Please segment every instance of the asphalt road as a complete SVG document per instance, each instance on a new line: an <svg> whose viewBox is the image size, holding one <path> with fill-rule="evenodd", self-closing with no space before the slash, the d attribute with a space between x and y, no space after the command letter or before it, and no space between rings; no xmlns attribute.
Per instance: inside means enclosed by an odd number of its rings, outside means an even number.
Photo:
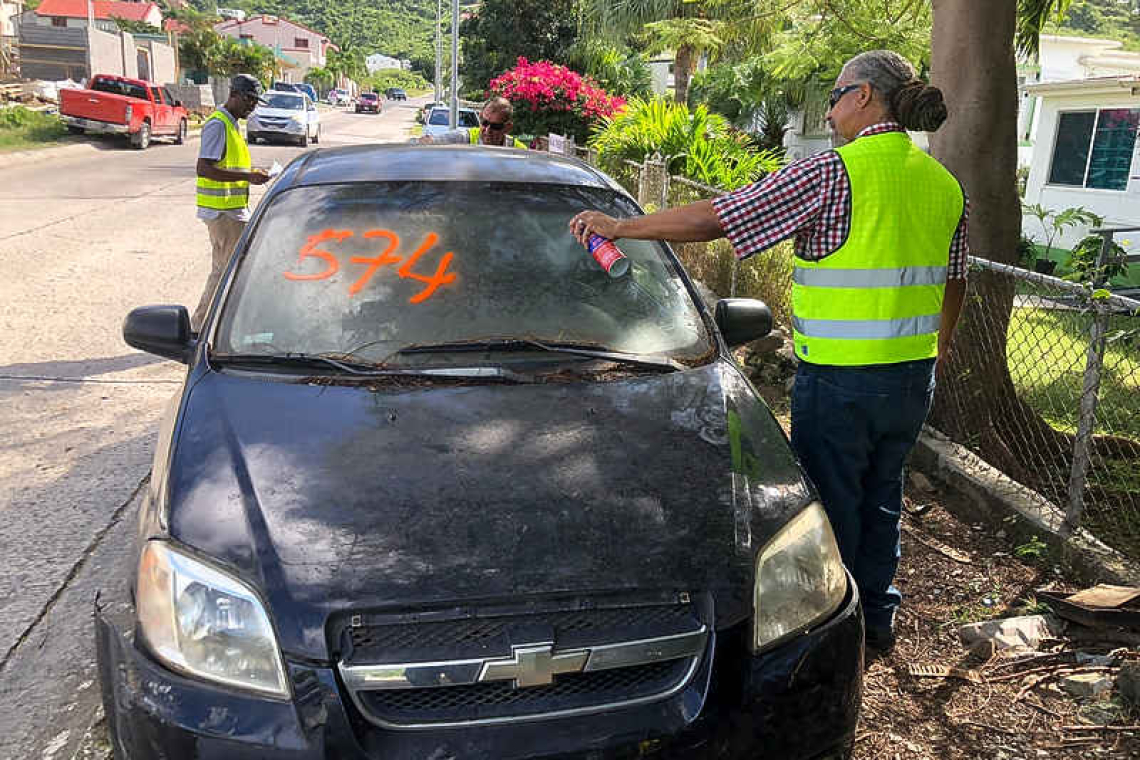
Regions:
<svg viewBox="0 0 1140 760"><path fill-rule="evenodd" d="M91 612L95 591L128 554L138 497L149 474L156 424L185 371L182 365L137 352L121 341L121 322L131 307L155 303L182 303L193 309L208 274L209 244L205 226L195 218L193 169L199 141L179 146L157 142L141 153L111 139L92 138L81 148L70 147L32 163L8 165L0 153L0 445L0 760L49 760L104 756ZM320 147L405 140L419 100L387 104L382 116L324 110ZM285 165L303 151L297 146L250 146L255 166ZM264 189L253 188L252 204L258 201Z"/></svg>

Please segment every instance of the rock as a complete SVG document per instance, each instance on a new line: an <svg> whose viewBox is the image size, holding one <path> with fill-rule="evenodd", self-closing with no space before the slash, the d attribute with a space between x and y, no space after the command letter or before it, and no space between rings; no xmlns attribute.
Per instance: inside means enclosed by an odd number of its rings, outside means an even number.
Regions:
<svg viewBox="0 0 1140 760"><path fill-rule="evenodd" d="M914 487L923 492L932 493L936 490L929 478L920 472L912 471L909 475L909 479Z"/></svg>
<svg viewBox="0 0 1140 760"><path fill-rule="evenodd" d="M1134 705L1140 706L1140 661L1126 661L1121 666L1117 678L1117 691Z"/></svg>
<svg viewBox="0 0 1140 760"><path fill-rule="evenodd" d="M1078 665L1084 665L1106 667L1112 665L1115 660L1113 657L1106 655L1094 655L1079 651L1075 653L1075 659Z"/></svg>
<svg viewBox="0 0 1140 760"><path fill-rule="evenodd" d="M1112 689L1112 679L1108 676L1101 673L1077 673L1066 676L1061 680L1060 685L1063 690L1075 697L1095 697Z"/></svg>
<svg viewBox="0 0 1140 760"><path fill-rule="evenodd" d="M992 641L997 651L1018 647L1036 649L1043 639L1058 637L1064 628L1062 622L1053 616L1039 615L1032 615L996 620L985 621L961 626L958 631L960 637L966 646L972 648L975 643L981 641Z"/></svg>
<svg viewBox="0 0 1140 760"><path fill-rule="evenodd" d="M783 347L784 343L783 337L777 334L770 334L749 343L749 346L753 353L753 356L760 354L772 353Z"/></svg>

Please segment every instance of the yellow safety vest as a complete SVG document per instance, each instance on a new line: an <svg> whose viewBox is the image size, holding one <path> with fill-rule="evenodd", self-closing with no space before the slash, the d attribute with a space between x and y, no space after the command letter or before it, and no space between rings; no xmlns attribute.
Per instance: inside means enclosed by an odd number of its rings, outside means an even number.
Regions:
<svg viewBox="0 0 1140 760"><path fill-rule="evenodd" d="M473 128L469 128L468 132L471 146L480 144L480 134L481 130L478 126ZM527 149L527 145L512 136L509 139L514 143L508 147L513 147L519 149Z"/></svg>
<svg viewBox="0 0 1140 760"><path fill-rule="evenodd" d="M236 210L243 209L248 205L249 189L249 181L222 182L198 176L197 181L197 207L219 210ZM220 111L214 111L206 121L218 120L224 125L226 137L225 153L217 163L217 167L225 169L251 170L251 158L247 144L234 122Z"/></svg>
<svg viewBox="0 0 1140 760"><path fill-rule="evenodd" d="M904 132L891 132L862 137L838 149L851 184L851 227L847 240L837 251L818 261L796 259L793 276L793 329L796 354L801 360L816 364L851 366L895 363L936 357L950 246L964 209L964 194L958 181L937 161L915 146Z"/></svg>

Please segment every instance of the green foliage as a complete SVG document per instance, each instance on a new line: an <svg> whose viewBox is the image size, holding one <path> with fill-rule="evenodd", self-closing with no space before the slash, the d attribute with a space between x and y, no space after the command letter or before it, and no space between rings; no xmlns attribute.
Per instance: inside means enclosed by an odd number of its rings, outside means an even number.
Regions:
<svg viewBox="0 0 1140 760"><path fill-rule="evenodd" d="M339 0L335 2L311 0L227 0L223 4L210 0L190 0L200 10L215 12L217 5L243 10L252 15L264 13L284 17L326 34L340 49L359 48L367 53L380 52L393 57L411 59L413 68L429 76L434 69L434 31L436 4L435 0L386 0L380 3L369 0ZM445 21L451 17L445 4Z"/></svg>
<svg viewBox="0 0 1140 760"><path fill-rule="evenodd" d="M0 149L15 149L32 146L37 143L52 142L67 134L66 128L57 116L29 109L23 106L13 106L9 107L0 107Z"/></svg>
<svg viewBox="0 0 1140 760"><path fill-rule="evenodd" d="M582 37L567 51L565 63L570 68L580 72L596 81L600 87L612 95L624 97L648 97L651 93L652 78L645 56L628 48L594 37Z"/></svg>
<svg viewBox="0 0 1140 760"><path fill-rule="evenodd" d="M1041 541L1036 534L1027 542L1014 548L1014 554L1021 559L1040 560L1047 556L1048 550L1048 546L1045 542Z"/></svg>
<svg viewBox="0 0 1140 760"><path fill-rule="evenodd" d="M514 67L518 58L523 57L533 61L547 60L565 64L578 35L577 0L486 0L475 15L459 25L462 45L461 70L465 90L472 93L484 91L491 80Z"/></svg>
<svg viewBox="0 0 1140 760"><path fill-rule="evenodd" d="M424 77L417 73L398 69L381 69L370 76L367 81L371 89L375 92L382 93L389 88L394 87L412 91L429 89L431 85Z"/></svg>
<svg viewBox="0 0 1140 760"><path fill-rule="evenodd" d="M801 0L787 9L785 28L773 37L773 48L768 59L773 63L773 73L783 78L797 80L812 76L834 80L846 61L864 51L875 49L892 49L915 64L920 71L925 70L929 61L932 18L930 3L913 0L879 0L873 3L862 0Z"/></svg>
<svg viewBox="0 0 1140 760"><path fill-rule="evenodd" d="M1104 221L1101 217L1083 207L1070 207L1057 212L1040 204L1022 204L1023 213L1033 217L1039 221L1043 229L1045 252L1045 258L1049 258L1055 238L1066 229L1080 225L1098 226Z"/></svg>
<svg viewBox="0 0 1140 760"><path fill-rule="evenodd" d="M1115 0L1073 0L1068 6L1068 10L1059 19L1055 14L1045 27L1045 32L1098 37L1121 41L1128 50L1140 50L1140 4L1134 0L1119 2Z"/></svg>
<svg viewBox="0 0 1140 760"><path fill-rule="evenodd" d="M656 153L666 157L669 171L706 184L729 189L745 185L780 167L780 156L772 151L756 151L746 137L731 129L727 119L702 105L691 111L688 106L660 98L649 100L634 98L623 111L603 121L589 144L598 151L600 162L609 170L619 170L625 160L640 162Z"/></svg>
<svg viewBox="0 0 1140 760"><path fill-rule="evenodd" d="M162 34L162 30L153 26L145 21L125 19L125 18L114 16L112 18L118 30L132 34L147 34L151 35L156 34Z"/></svg>
<svg viewBox="0 0 1140 760"><path fill-rule="evenodd" d="M1085 236L1071 251L1065 266L1072 272L1065 278L1081 282L1106 283L1113 279L1127 274L1128 264L1125 258L1127 254L1126 250L1114 241L1110 240L1107 259L1103 268L1099 272L1096 265L1104 240L1100 235Z"/></svg>
<svg viewBox="0 0 1140 760"><path fill-rule="evenodd" d="M712 110L723 115L739 128L751 129L755 123L760 130L756 140L764 148L782 151L791 109L802 106L806 89L802 82L780 79L767 70L763 56L755 56L737 63L726 63L715 65L698 74L690 91L690 107L704 101Z"/></svg>

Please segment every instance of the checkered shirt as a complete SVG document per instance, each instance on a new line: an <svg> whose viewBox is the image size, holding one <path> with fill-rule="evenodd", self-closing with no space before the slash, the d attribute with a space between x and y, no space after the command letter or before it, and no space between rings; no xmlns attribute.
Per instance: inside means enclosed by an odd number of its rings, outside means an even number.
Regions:
<svg viewBox="0 0 1140 760"><path fill-rule="evenodd" d="M851 186L842 160L837 152L830 150L793 163L755 183L713 200L713 205L724 233L733 246L738 258L743 259L765 250L785 239L794 236L796 256L813 262L834 253L848 237L851 211ZM967 271L969 202L968 197L949 249L948 279L965 279ZM867 127L859 133L860 137L905 130L897 123L886 122Z"/></svg>

